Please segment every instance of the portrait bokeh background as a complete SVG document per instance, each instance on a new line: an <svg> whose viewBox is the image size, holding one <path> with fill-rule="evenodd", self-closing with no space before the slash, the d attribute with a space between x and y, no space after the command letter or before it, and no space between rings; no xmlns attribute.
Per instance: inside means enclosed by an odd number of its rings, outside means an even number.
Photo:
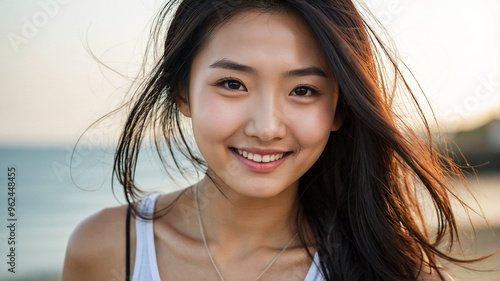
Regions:
<svg viewBox="0 0 500 281"><path fill-rule="evenodd" d="M140 69L148 35L148 25L163 1L145 0L140 1L126 0L47 0L27 1L0 0L0 162L0 280L60 280L65 247L71 232L79 222L99 209L124 203L120 188L116 186L116 199L111 189L110 173L112 158L112 148L122 121L120 112L87 129L92 123L122 103L134 77ZM470 165L476 166L477 176L469 169L470 187L490 223L491 231L477 214L472 217L477 226L477 245L467 254L485 253L499 247L500 203L500 2L496 0L372 0L359 2L365 4L387 30L402 59L407 65L425 93L434 112L441 134L450 136L456 155L464 154ZM16 274L7 272L7 171L8 167L16 167L16 214L18 221L16 232ZM139 179L144 188L167 191L176 188L162 172L152 153L146 152L142 157ZM469 273L453 267L456 280L499 280L500 273ZM500 270L500 259L494 258L477 266L481 268ZM424 96L417 95L435 130L432 114ZM464 237L471 233L464 213L459 213L459 224L464 226ZM474 207L474 200L464 192L459 183L457 188Z"/></svg>

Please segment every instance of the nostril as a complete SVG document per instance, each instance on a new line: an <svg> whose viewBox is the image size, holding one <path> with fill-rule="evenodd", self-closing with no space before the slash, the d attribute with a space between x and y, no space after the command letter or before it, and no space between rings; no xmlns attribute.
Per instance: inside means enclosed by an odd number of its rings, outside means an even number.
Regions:
<svg viewBox="0 0 500 281"><path fill-rule="evenodd" d="M273 139L275 134L274 134L272 130L268 128L263 128L265 129L262 129L259 135L259 138L264 141L268 141Z"/></svg>
<svg viewBox="0 0 500 281"><path fill-rule="evenodd" d="M246 135L259 138L262 141L270 141L274 139L281 139L285 137L287 129L285 123L281 119L276 116L271 116L267 114L258 113L256 112L248 121L246 125L244 130Z"/></svg>

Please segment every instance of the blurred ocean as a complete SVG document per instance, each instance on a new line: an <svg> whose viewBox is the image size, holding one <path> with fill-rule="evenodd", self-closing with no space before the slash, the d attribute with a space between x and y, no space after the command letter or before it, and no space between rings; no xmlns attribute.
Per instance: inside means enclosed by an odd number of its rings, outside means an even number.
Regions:
<svg viewBox="0 0 500 281"><path fill-rule="evenodd" d="M111 189L111 173L113 154L112 150L96 149L90 151L82 149L75 151L70 175L70 162L73 148L69 146L65 148L37 149L24 149L0 148L0 262L0 280L60 280L66 246L69 236L78 223L90 215L105 207L116 206L125 202L120 185L115 185L115 197ZM8 246L7 211L7 169L12 166L16 168L16 216L17 220L16 237L16 274L8 273L7 254ZM500 226L500 211L498 203L500 199L500 177L497 173L480 177L481 187L471 186L474 191L478 191L478 199L482 205L487 217L491 218L497 233ZM167 192L178 188L161 170L153 154L146 153L140 157L141 161L137 171L139 183L147 189ZM492 236L490 232L486 231L489 240L478 240L490 242L480 247L487 251L499 246L499 238ZM178 176L174 175L178 182L178 186L184 186L188 184ZM500 266L500 259L494 259L488 264ZM485 279L483 274L481 280L500 280L495 273L490 279ZM464 279L456 278L456 280L476 280L472 279Z"/></svg>
<svg viewBox="0 0 500 281"><path fill-rule="evenodd" d="M22 149L0 148L0 280L60 280L66 245L72 231L83 219L103 208L123 204L125 200L119 184L115 186L115 198L111 188L111 175L113 152L103 149L84 150L80 149L74 152L70 175L70 163L73 147L69 147L58 149ZM8 208L7 204L8 192L7 169L14 166L16 170L15 208L17 221L16 234L16 274L8 272L7 256L9 231L7 227ZM147 153L140 157L142 161L137 170L138 182L148 190L156 190L166 192L174 190L176 186L162 172L156 161L147 161L155 156ZM183 181L179 180L181 186Z"/></svg>

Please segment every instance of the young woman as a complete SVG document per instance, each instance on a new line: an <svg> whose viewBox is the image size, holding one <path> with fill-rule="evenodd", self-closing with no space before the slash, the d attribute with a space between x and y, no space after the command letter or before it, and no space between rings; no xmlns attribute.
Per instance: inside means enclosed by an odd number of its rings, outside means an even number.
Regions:
<svg viewBox="0 0 500 281"><path fill-rule="evenodd" d="M106 209L87 219L73 233L68 246L62 280L308 280L452 280L438 265L436 257L458 262L438 247L448 233L454 241L457 231L449 199L448 180L457 170L450 160L433 148L431 137L426 144L395 114L391 106L395 89L390 87L393 82L403 81L395 61L366 24L351 0L311 1L288 0L224 1L186 0L168 2L156 19L152 43L158 43L164 36L163 51L150 75L138 91L122 134L115 159L115 174L123 186L129 206ZM134 172L142 141L151 132L155 133L158 152L164 161L169 156L182 173L187 168L180 164L178 151L205 175L198 183L174 193L146 195L134 183ZM421 208L419 194L425 194L435 208L439 224L430 230L436 237L431 241ZM189 119L192 133L184 129L184 119ZM187 139L193 133L197 149ZM381 63L389 60L391 68Z"/></svg>

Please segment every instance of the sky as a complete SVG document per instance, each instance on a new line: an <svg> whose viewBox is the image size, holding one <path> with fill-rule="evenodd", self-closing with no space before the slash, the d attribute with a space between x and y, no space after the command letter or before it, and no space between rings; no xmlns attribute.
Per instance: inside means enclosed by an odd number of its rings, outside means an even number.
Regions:
<svg viewBox="0 0 500 281"><path fill-rule="evenodd" d="M0 0L0 135L0 146L49 146L72 145L93 122L121 103L130 84L130 80L139 68L148 32L148 25L163 1L145 0L23 0ZM448 129L471 128L482 124L490 118L500 117L500 0L370 0L365 2L372 12L387 29L403 61L407 64L425 92L439 121ZM86 137L96 144L115 137L121 121L119 117L107 120L87 133ZM102 67L92 56L86 46L104 63L120 72L122 76Z"/></svg>

